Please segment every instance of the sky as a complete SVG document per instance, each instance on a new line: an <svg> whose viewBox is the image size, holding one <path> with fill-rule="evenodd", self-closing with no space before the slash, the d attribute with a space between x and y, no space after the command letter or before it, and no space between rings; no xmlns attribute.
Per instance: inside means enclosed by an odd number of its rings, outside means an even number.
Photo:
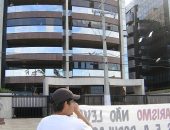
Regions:
<svg viewBox="0 0 170 130"><path fill-rule="evenodd" d="M127 5L133 0L125 0L125 5Z"/></svg>

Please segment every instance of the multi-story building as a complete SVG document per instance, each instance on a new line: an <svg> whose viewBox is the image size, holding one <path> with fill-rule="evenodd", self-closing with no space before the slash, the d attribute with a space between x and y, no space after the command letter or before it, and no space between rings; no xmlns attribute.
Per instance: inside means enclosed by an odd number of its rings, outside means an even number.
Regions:
<svg viewBox="0 0 170 130"><path fill-rule="evenodd" d="M104 14L101 8L101 1L85 0L25 0L27 1L19 0L2 0L1 3L5 6L1 10L4 15L0 25L4 24L0 34L3 33L2 44L3 42L2 51L2 70L5 70L5 82L5 87L9 88L16 92L33 93L41 94L44 90L47 93L46 89L53 93L54 88L57 87L69 86L72 91L81 94L103 94L104 88L103 89L104 81L104 66L108 64L108 73L110 89L111 93L113 94L121 92L122 87L117 88L112 86L124 86L130 82L122 82L117 80L122 78L122 70L120 30L119 1L115 0L104 0ZM107 42L107 55L103 57L103 40ZM45 79L52 76L54 81L48 82L50 89L46 87L47 83ZM105 16L105 29L101 25L103 13ZM106 39L103 39L103 30L105 30ZM74 83L70 81L74 79ZM137 83L136 86L140 86ZM45 86L43 90L43 85ZM103 60L107 58L107 60Z"/></svg>
<svg viewBox="0 0 170 130"><path fill-rule="evenodd" d="M150 91L170 88L170 38L169 40L170 32L169 28L170 22L170 1L168 0L133 0L133 2L127 7L126 14L127 25L128 39L128 45L129 67L129 78L133 79L138 78L144 78L145 80L145 87L147 91Z"/></svg>

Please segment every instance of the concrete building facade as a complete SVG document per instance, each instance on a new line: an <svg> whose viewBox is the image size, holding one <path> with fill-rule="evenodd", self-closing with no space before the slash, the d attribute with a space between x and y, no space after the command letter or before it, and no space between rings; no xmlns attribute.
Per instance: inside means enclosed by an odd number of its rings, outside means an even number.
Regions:
<svg viewBox="0 0 170 130"><path fill-rule="evenodd" d="M1 21L2 25L6 31L0 30L1 36L6 36L1 43L6 45L1 47L4 61L2 60L5 65L1 65L1 70L5 70L4 80L5 87L10 89L19 94L48 94L54 91L58 87L69 87L74 92L78 94L102 94L104 90L103 86L104 84L103 78L104 76L104 64L108 64L108 74L111 94L122 94L120 93L124 86L130 86L130 85L139 87L139 91L136 93L144 94L143 84L143 80L133 81L128 81L122 80L124 84L120 84L122 77L121 42L120 37L119 1L115 0L105 0L104 4L105 16L105 20L107 51L107 63L104 62L102 36L101 13L100 15L101 7L101 1L81 0L29 0L25 1L21 0L2 0L5 12L3 16L5 23Z"/></svg>

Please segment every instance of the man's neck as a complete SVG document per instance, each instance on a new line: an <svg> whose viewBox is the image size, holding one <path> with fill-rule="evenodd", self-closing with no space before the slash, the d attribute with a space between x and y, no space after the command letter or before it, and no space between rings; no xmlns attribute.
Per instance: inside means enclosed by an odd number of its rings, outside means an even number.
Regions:
<svg viewBox="0 0 170 130"><path fill-rule="evenodd" d="M62 111L60 112L55 112L54 115L60 115L71 116L66 113L67 112Z"/></svg>

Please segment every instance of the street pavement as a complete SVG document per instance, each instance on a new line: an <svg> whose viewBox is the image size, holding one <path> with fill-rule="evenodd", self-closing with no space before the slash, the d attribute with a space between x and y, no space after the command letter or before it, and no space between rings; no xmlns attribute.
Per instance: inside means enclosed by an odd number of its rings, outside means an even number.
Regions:
<svg viewBox="0 0 170 130"><path fill-rule="evenodd" d="M22 118L18 119L5 119L5 123L4 125L0 125L0 130L36 130L36 128L41 119L39 118Z"/></svg>

